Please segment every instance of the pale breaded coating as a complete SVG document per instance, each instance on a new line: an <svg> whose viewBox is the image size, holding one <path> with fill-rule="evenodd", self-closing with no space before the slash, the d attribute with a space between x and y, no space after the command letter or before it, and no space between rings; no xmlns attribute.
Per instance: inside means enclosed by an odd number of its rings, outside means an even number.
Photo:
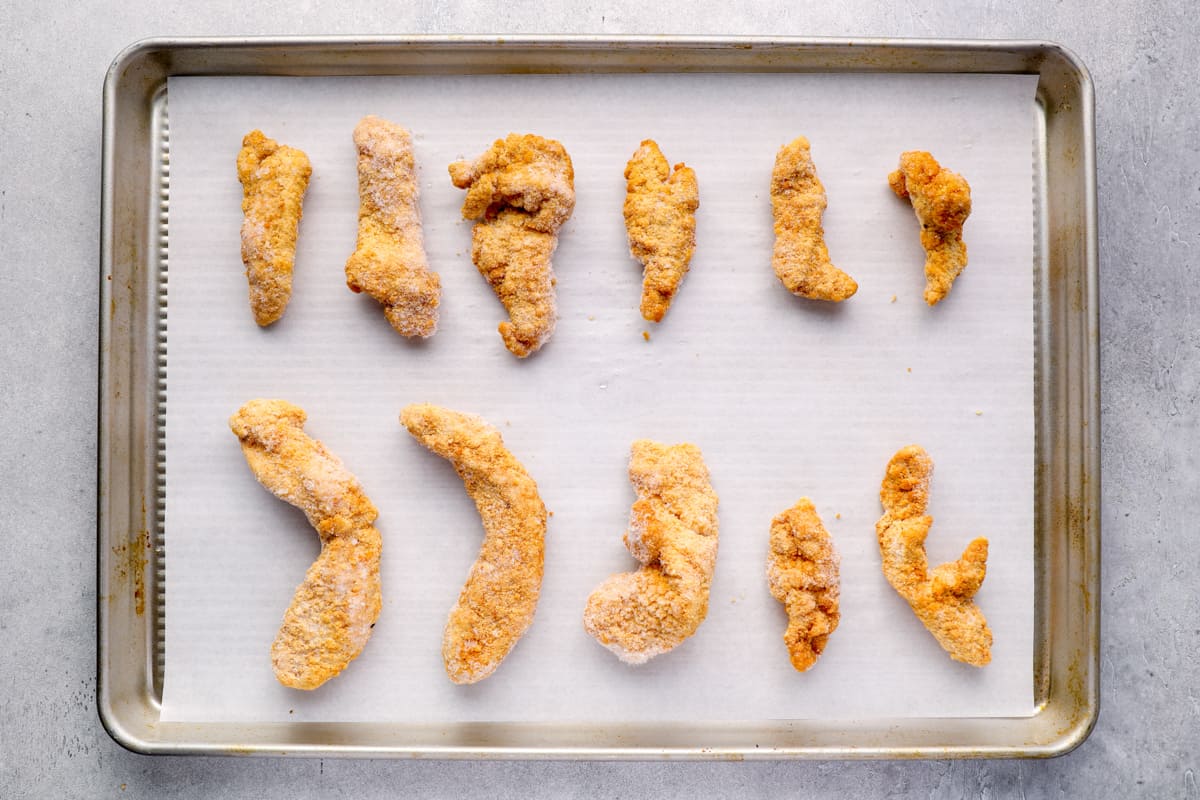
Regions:
<svg viewBox="0 0 1200 800"><path fill-rule="evenodd" d="M943 564L929 571L924 543L933 520L925 514L933 465L927 453L915 444L898 451L889 462L881 487L880 498L884 513L876 525L884 575L892 586L908 603L921 621L953 659L978 667L987 665L991 658L992 633L982 613L972 600L985 578L988 541L979 537L968 544L959 560Z"/></svg>
<svg viewBox="0 0 1200 800"><path fill-rule="evenodd" d="M480 551L447 622L443 640L443 658L448 677L457 684L476 683L492 674L532 623L538 601L543 574L547 513L536 484L519 461L507 450L498 431L479 417L425 404L414 404L402 409L401 420L412 436L429 450L451 462L480 513L485 533Z"/></svg>
<svg viewBox="0 0 1200 800"><path fill-rule="evenodd" d="M347 285L354 292L365 292L384 306L386 319L398 333L407 337L430 337L436 330L440 300L440 277L429 268L424 248L412 140L409 131L400 125L372 116L366 116L354 128L353 138L358 154L358 176L360 201L356 249L345 265Z"/></svg>
<svg viewBox="0 0 1200 800"><path fill-rule="evenodd" d="M372 524L378 513L354 476L320 443L302 432L306 416L302 409L283 400L252 400L230 418L230 427L239 439L248 464L257 480L280 499L301 509L321 537L322 548L286 612L271 651L274 673L281 684L298 689L314 689L338 674L361 653L381 610L380 571L381 537Z"/></svg>
<svg viewBox="0 0 1200 800"><path fill-rule="evenodd" d="M698 189L695 172L683 163L675 164L673 172L655 141L647 139L643 141L628 163L624 175L627 180L627 192L623 212L632 256L644 265L643 286L640 308L643 318L658 323L663 319L687 270L695 248L695 213L699 206Z"/></svg>
<svg viewBox="0 0 1200 800"><path fill-rule="evenodd" d="M840 591L839 570L840 560L831 538L809 498L803 497L796 504L773 519L770 531L770 548L767 565L767 579L772 596L785 605L789 623L783 637L795 670L803 672L811 668L825 648L828 639L838 626L840 618L839 601Z"/></svg>
<svg viewBox="0 0 1200 800"><path fill-rule="evenodd" d="M962 176L940 166L930 153L922 151L908 151L901 154L899 168L888 175L889 185L898 197L909 199L921 226L921 243L926 253L925 271L926 283L924 299L932 307L946 296L955 280L967 265L967 248L962 238L963 226L971 211L970 186Z"/></svg>
<svg viewBox="0 0 1200 800"><path fill-rule="evenodd" d="M467 190L462 209L463 219L478 219L473 236L472 259L508 312L511 319L498 327L506 348L522 359L536 351L550 338L557 320L551 257L557 245L557 232L573 211L575 199L571 158L559 142L533 135L510 134L507 138L498 140L474 162L460 161L448 166L453 185Z"/></svg>
<svg viewBox="0 0 1200 800"><path fill-rule="evenodd" d="M281 318L290 299L299 222L302 215L302 202L311 174L311 166L307 154L297 149L279 144L257 129L245 136L237 160L238 175L244 191L242 206L244 217L241 233L241 252L249 284L250 305L258 325L267 326Z"/></svg>
<svg viewBox="0 0 1200 800"><path fill-rule="evenodd" d="M852 278L831 263L824 237L822 218L827 206L826 192L817 175L808 140L803 135L780 148L776 157L770 188L776 239L772 262L776 274L785 287L793 294L810 299L840 302L854 295L859 287Z"/></svg>
<svg viewBox="0 0 1200 800"><path fill-rule="evenodd" d="M637 494L624 542L629 551L643 566L636 571L609 576L588 598L583 618L585 630L626 664L640 664L671 650L693 635L706 617L711 583L718 550L718 498L713 489L699 448L691 444L666 445L647 440L634 441L628 474Z"/></svg>
<svg viewBox="0 0 1200 800"><path fill-rule="evenodd" d="M557 242L556 235L531 229L526 226L528 214L508 207L500 210L495 217L474 227L472 242L472 261L507 309L511 320L501 322L498 328L507 349L523 359L538 350L550 336L556 326L555 277L550 264Z"/></svg>

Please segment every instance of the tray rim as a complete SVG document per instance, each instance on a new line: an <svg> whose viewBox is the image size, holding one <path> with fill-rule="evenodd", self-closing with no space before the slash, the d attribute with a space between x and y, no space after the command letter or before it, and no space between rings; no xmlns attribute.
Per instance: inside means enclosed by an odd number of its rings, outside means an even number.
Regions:
<svg viewBox="0 0 1200 800"><path fill-rule="evenodd" d="M1099 317L1094 111L1094 91L1089 72L1076 55L1057 43L1035 40L745 36L539 35L421 35L353 36L151 37L134 42L117 55L105 76L103 92L97 491L97 705L102 724L115 741L136 753L249 754L369 757L647 759L1049 757L1066 754L1086 740L1099 715L1100 486ZM121 330L125 320L119 288L113 286L114 266L120 263L115 218L130 211L115 206L118 130L129 123L118 116L118 98L134 80L145 96L160 91L169 76L188 74L290 74L266 69L173 71L167 55L188 51L227 53L239 50L332 50L345 53L415 49L465 52L480 49L550 53L592 50L647 54L662 51L699 55L716 51L776 51L786 54L844 55L848 60L833 67L794 63L772 71L937 72L930 69L892 69L864 58L885 53L897 58L933 54L951 58L1003 53L1038 61L1038 70L946 69L953 72L1037 72L1045 79L1047 62L1068 73L1077 86L1080 146L1076 154L1080 228L1073 257L1078 307L1068 311L1085 343L1074 367L1080 386L1068 385L1079 420L1079 431L1068 430L1068 458L1084 477L1073 508L1063 511L1070 554L1084 562L1078 570L1079 629L1071 633L1079 642L1066 667L1067 692L1075 710L1050 740L991 746L930 745L915 738L910 746L858 746L846 743L759 746L752 741L708 747L625 744L494 745L456 744L416 746L288 741L287 735L268 742L205 741L195 725L158 723L153 688L146 680L142 708L116 699L131 681L110 663L112 632L132 608L135 583L145 593L146 556L128 558L117 549L140 547L147 534L144 492L138 540L113 526L111 485L118 463L112 449L123 444L110 426L113 415L133 401L113 351L114 333L136 337L134 330ZM896 727L918 728L922 723L954 727L955 720L863 720L883 732ZM492 722L481 727L538 732L563 726ZM1050 692L1029 721L1061 710ZM970 723L1020 726L1023 720L966 718ZM674 725L624 725L626 729L672 732ZM149 262L133 244L128 270ZM348 724L317 726L332 733L364 726ZM795 723L763 721L783 731ZM719 72L723 65L713 62L706 69ZM132 285L129 305L137 307Z"/></svg>

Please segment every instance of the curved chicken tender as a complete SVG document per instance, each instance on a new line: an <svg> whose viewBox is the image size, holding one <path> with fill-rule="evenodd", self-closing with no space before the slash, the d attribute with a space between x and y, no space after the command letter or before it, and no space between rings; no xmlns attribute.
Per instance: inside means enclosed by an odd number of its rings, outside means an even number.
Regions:
<svg viewBox="0 0 1200 800"><path fill-rule="evenodd" d="M443 658L448 676L457 684L475 683L491 675L532 623L542 584L547 513L533 479L505 447L498 431L477 416L459 413L428 404L414 404L402 409L401 420L412 436L431 451L452 463L480 513L485 531L484 540L457 602L449 616L443 637Z"/></svg>
<svg viewBox="0 0 1200 800"><path fill-rule="evenodd" d="M670 446L647 440L634 441L628 475L639 497L632 506L630 525L623 539L628 551L644 565L639 571L611 575L588 598L583 618L585 630L626 664L640 664L671 650L695 633L705 618L718 546L717 494L713 491L699 447L687 443Z"/></svg>
<svg viewBox="0 0 1200 800"><path fill-rule="evenodd" d="M506 139L498 140L474 162L460 161L448 166L453 185L468 190L462 209L463 219L480 219L473 231L472 259L508 312L511 320L500 324L499 333L511 353L523 358L538 350L552 334L556 321L552 255L557 245L557 231L573 212L575 198L571 158L559 142L533 135L510 134Z"/></svg>
<svg viewBox="0 0 1200 800"><path fill-rule="evenodd" d="M783 637L795 669L802 672L811 668L825 648L828 638L837 628L840 620L839 601L839 556L810 499L803 496L794 506L773 519L770 531L770 550L767 566L767 579L772 596L785 605L789 622Z"/></svg>
<svg viewBox="0 0 1200 800"><path fill-rule="evenodd" d="M967 265L967 248L962 239L963 226L971 210L970 186L962 176L940 166L930 153L922 151L909 151L901 154L899 168L888 175L889 185L898 197L909 199L921 226L921 243L926 253L925 271L926 283L924 298L928 305L935 305L947 295L954 281Z"/></svg>
<svg viewBox="0 0 1200 800"><path fill-rule="evenodd" d="M301 408L281 400L252 400L230 418L230 427L239 439L248 464L260 483L282 500L301 509L321 537L322 548L286 612L271 651L275 675L281 684L298 689L314 689L338 674L363 650L380 612L380 535L372 524L378 513L353 475L321 443L310 438L302 429L306 416Z"/></svg>
<svg viewBox="0 0 1200 800"><path fill-rule="evenodd" d="M244 219L241 232L241 252L249 284L249 299L257 324L264 327L278 320L283 314L290 299L298 228L302 213L302 202L311 174L311 166L307 154L297 149L279 144L257 129L245 136L237 160L238 175L244 191L243 207Z"/></svg>
<svg viewBox="0 0 1200 800"><path fill-rule="evenodd" d="M347 284L354 293L365 292L385 307L385 316L396 331L407 337L430 337L436 330L440 300L440 277L430 270L424 249L411 134L403 126L372 116L366 116L354 128L353 139L358 152L358 175L360 202L356 249L345 265Z"/></svg>
<svg viewBox="0 0 1200 800"><path fill-rule="evenodd" d="M689 266L695 247L695 213L699 206L698 188L694 170L681 163L675 165L673 172L655 141L646 139L628 162L624 175L627 180L627 192L623 212L632 256L645 265L640 310L644 320L656 322L662 321Z"/></svg>
<svg viewBox="0 0 1200 800"><path fill-rule="evenodd" d="M927 453L916 444L898 451L890 461L881 486L880 497L884 512L876 526L885 578L908 603L921 621L954 660L980 667L989 664L992 634L982 613L972 600L985 578L988 541L979 537L969 544L958 561L945 563L929 571L924 543L933 519L925 514L933 464Z"/></svg>
<svg viewBox="0 0 1200 800"><path fill-rule="evenodd" d="M824 239L822 217L827 205L826 192L816 173L807 139L801 136L780 148L776 157L770 189L776 238L772 262L776 274L790 293L812 299L840 302L854 295L859 287L852 278L831 263Z"/></svg>

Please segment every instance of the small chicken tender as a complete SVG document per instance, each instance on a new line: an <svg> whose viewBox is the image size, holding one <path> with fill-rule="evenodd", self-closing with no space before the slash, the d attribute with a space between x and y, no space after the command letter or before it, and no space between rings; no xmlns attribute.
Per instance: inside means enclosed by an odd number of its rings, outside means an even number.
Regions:
<svg viewBox="0 0 1200 800"><path fill-rule="evenodd" d="M840 620L839 601L839 556L810 499L804 496L791 508L775 517L770 528L770 549L767 565L767 579L772 596L785 605L789 623L783 637L795 670L802 672L811 668L825 648L829 637L837 628Z"/></svg>
<svg viewBox="0 0 1200 800"><path fill-rule="evenodd" d="M921 243L926 253L925 271L926 283L924 299L932 307L946 296L955 280L967 265L967 248L962 238L963 226L971 210L970 186L962 176L940 166L930 153L922 151L909 151L901 154L899 168L888 175L889 185L898 197L909 199L921 226Z"/></svg>
<svg viewBox="0 0 1200 800"><path fill-rule="evenodd" d="M551 259L557 244L557 232L574 211L573 163L560 142L533 135L510 134L507 138L498 140L474 162L460 161L448 166L453 185L467 190L462 209L463 219L478 219L473 232L472 259L508 312L511 320L500 324L499 331L507 349L521 359L537 351L551 336L557 320L554 290L555 279Z"/></svg>
<svg viewBox="0 0 1200 800"><path fill-rule="evenodd" d="M257 480L280 499L301 509L320 536L323 549L295 593L271 650L274 672L281 685L311 691L342 672L363 650L381 610L380 573L381 537L372 524L378 514L358 482L337 457L302 431L306 416L302 409L283 400L251 400L230 418L230 427L239 439L248 464Z"/></svg>
<svg viewBox="0 0 1200 800"><path fill-rule="evenodd" d="M988 541L979 537L968 545L959 560L943 564L929 571L924 543L933 520L925 514L933 465L927 453L915 444L898 451L889 462L881 487L880 498L884 513L876 525L884 575L892 586L908 603L921 621L953 659L978 667L987 665L991 658L992 633L981 611L972 600L985 578Z"/></svg>
<svg viewBox="0 0 1200 800"><path fill-rule="evenodd" d="M646 321L661 322L687 270L695 248L695 213L699 206L698 188L694 170L681 163L675 165L673 173L655 141L646 139L628 162L624 175L627 180L627 192L623 211L632 256L644 265L643 289L640 307L641 314Z"/></svg>
<svg viewBox="0 0 1200 800"><path fill-rule="evenodd" d="M859 287L852 278L831 263L824 237L822 218L827 205L825 189L817 176L810 152L809 140L802 136L780 148L776 157L770 189L776 238L772 263L776 274L790 293L811 299L840 302L854 295Z"/></svg>
<svg viewBox="0 0 1200 800"><path fill-rule="evenodd" d="M244 219L241 232L241 252L249 284L250 305L257 324L264 327L278 320L283 314L290 299L298 228L302 213L302 202L311 174L311 166L307 154L297 149L279 144L257 129L245 136L237 160L238 175L244 191L243 207Z"/></svg>
<svg viewBox="0 0 1200 800"><path fill-rule="evenodd" d="M440 300L440 277L430 270L424 249L412 141L409 131L400 125L372 116L366 116L354 128L353 139L358 152L358 173L360 201L356 249L345 265L347 284L354 293L365 292L384 306L386 319L398 333L407 337L430 337L436 330Z"/></svg>
<svg viewBox="0 0 1200 800"><path fill-rule="evenodd" d="M628 474L637 494L624 542L630 553L644 565L638 571L611 575L588 598L583 618L585 631L627 664L640 664L671 650L694 634L706 616L718 545L717 495L713 490L699 448L691 444L666 445L647 440L634 441Z"/></svg>
<svg viewBox="0 0 1200 800"><path fill-rule="evenodd" d="M456 684L476 683L492 674L532 623L539 597L543 573L547 513L535 483L518 460L506 448L498 431L480 418L423 403L404 407L400 419L412 436L431 451L452 463L482 517L485 535L481 549L448 620L443 637L443 659L448 676Z"/></svg>

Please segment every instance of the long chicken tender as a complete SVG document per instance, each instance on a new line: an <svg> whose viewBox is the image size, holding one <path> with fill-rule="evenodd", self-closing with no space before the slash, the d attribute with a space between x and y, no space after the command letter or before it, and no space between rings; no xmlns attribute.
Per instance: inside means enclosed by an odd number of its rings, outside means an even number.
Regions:
<svg viewBox="0 0 1200 800"><path fill-rule="evenodd" d="M916 444L898 451L889 462L879 495L884 512L876 526L884 574L890 584L908 603L921 621L954 660L980 667L989 664L992 634L982 613L972 600L985 578L988 541L979 537L968 544L959 560L943 564L929 571L924 543L933 520L925 514L933 463L927 453Z"/></svg>
<svg viewBox="0 0 1200 800"><path fill-rule="evenodd" d="M676 164L673 171L654 140L643 140L628 163L624 175L627 180L627 192L623 212L632 256L644 265L643 288L640 307L641 314L646 321L661 322L687 270L695 248L695 213L699 206L698 189L695 172L684 164Z"/></svg>
<svg viewBox="0 0 1200 800"><path fill-rule="evenodd" d="M636 571L609 576L588 598L583 618L585 630L626 664L641 664L672 649L694 634L706 617L711 583L718 549L717 495L713 489L699 448L691 444L666 445L647 440L634 441L628 474L638 496L632 507L630 525L623 538L628 551L644 566Z"/></svg>
<svg viewBox="0 0 1200 800"><path fill-rule="evenodd" d="M479 417L425 404L414 404L402 409L401 420L412 436L428 449L451 462L481 514L485 535L481 549L447 622L443 640L443 658L448 677L457 684L472 684L491 675L531 624L537 606L543 573L547 513L535 483L521 464L506 448L498 431Z"/></svg>
<svg viewBox="0 0 1200 800"><path fill-rule="evenodd" d="M809 141L803 135L780 148L776 157L770 188L776 238L772 262L776 274L790 293L811 299L840 302L854 295L859 287L852 278L831 263L824 237L822 217L827 205L826 192L818 177L811 157Z"/></svg>
<svg viewBox="0 0 1200 800"><path fill-rule="evenodd" d="M533 135L512 134L497 141L476 160L453 162L448 169L454 186L468 190L462 208L463 219L479 219L473 230L472 260L507 310L511 320L499 324L499 331L508 350L522 359L535 352L550 338L556 324L555 281L551 257L557 245L557 232L571 215L575 201L571 158L559 142Z"/></svg>
<svg viewBox="0 0 1200 800"><path fill-rule="evenodd" d="M770 549L767 566L767 579L772 596L785 605L789 623L783 637L794 669L802 672L811 668L825 648L828 638L837 628L840 620L839 599L840 592L839 573L840 558L810 498L802 497L796 504L773 519L770 531Z"/></svg>
<svg viewBox="0 0 1200 800"><path fill-rule="evenodd" d="M363 650L381 610L380 573L381 537L372 524L378 514L358 482L337 457L302 431L306 416L302 409L283 400L251 400L230 418L230 427L240 440L245 457L258 482L282 500L301 509L320 536L323 549L295 593L271 650L274 672L280 683L291 688L312 690L338 674Z"/></svg>
<svg viewBox="0 0 1200 800"><path fill-rule="evenodd" d="M409 131L401 126L374 116L366 116L354 128L353 139L358 152L358 172L360 203L356 249L345 265L347 285L354 292L365 292L384 306L386 319L398 333L407 337L430 337L436 330L440 297L440 277L430 270L424 249L412 141Z"/></svg>
<svg viewBox="0 0 1200 800"><path fill-rule="evenodd" d="M244 194L242 206L244 217L241 233L241 252L249 284L250 305L258 325L265 327L281 318L290 299L298 228L302 213L302 202L311 174L311 163L303 151L278 143L257 129L245 136L237 160L237 170Z"/></svg>
<svg viewBox="0 0 1200 800"><path fill-rule="evenodd" d="M963 226L971 211L970 185L962 176L940 166L930 153L922 151L908 151L901 154L899 168L888 175L889 185L898 197L909 199L921 226L921 243L926 253L925 271L926 283L924 299L932 307L947 295L954 281L967 265L967 248L962 238Z"/></svg>

